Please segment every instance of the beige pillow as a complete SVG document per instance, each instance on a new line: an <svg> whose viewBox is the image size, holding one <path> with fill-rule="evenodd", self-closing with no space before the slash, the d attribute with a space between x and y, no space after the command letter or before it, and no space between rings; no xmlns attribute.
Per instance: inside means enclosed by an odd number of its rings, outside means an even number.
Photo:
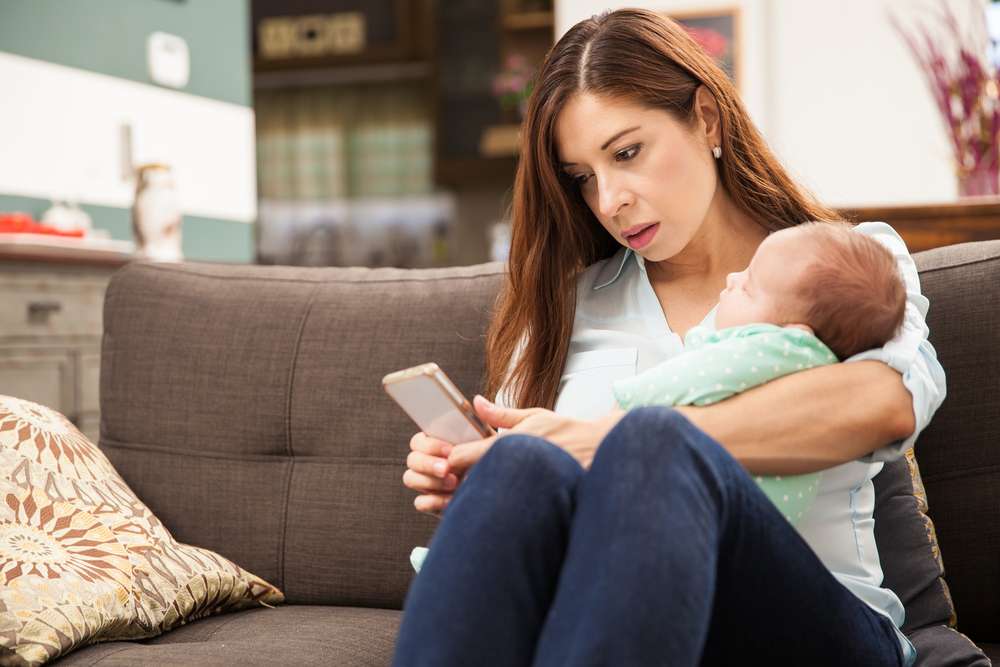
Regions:
<svg viewBox="0 0 1000 667"><path fill-rule="evenodd" d="M26 400L0 395L0 664L40 664L84 645L110 640L148 638L199 618L220 612L280 603L285 599L280 590L212 551L176 542L169 532L127 486L101 451L59 412Z"/></svg>

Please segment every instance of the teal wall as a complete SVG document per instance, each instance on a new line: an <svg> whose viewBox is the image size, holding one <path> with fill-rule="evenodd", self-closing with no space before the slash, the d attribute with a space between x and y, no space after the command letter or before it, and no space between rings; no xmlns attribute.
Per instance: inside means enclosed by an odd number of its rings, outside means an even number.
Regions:
<svg viewBox="0 0 1000 667"><path fill-rule="evenodd" d="M146 38L153 31L163 31L183 37L188 44L191 60L190 82L181 92L245 106L252 106L249 0L0 0L0 51L152 85L146 66ZM186 259L210 261L254 262L256 258L254 224L185 215L182 231L183 249ZM115 239L132 240L129 210L103 206L82 205L98 229L107 229ZM48 200L17 196L0 192L0 211L24 211L37 217L52 204Z"/></svg>
<svg viewBox="0 0 1000 667"><path fill-rule="evenodd" d="M251 57L249 0L0 0L0 50L28 57L144 83L152 83L146 68L146 39L151 32L160 31L178 35L187 41L191 60L191 77L183 92L246 106L251 105Z"/></svg>

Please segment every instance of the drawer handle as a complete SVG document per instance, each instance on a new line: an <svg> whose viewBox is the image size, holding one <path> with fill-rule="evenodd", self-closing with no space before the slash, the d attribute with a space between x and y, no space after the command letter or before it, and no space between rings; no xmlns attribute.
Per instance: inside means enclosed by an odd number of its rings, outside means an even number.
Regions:
<svg viewBox="0 0 1000 667"><path fill-rule="evenodd" d="M29 321L35 322L42 321L47 321L50 314L61 310L61 303L53 301L48 301L44 302L31 302L28 307L28 311Z"/></svg>

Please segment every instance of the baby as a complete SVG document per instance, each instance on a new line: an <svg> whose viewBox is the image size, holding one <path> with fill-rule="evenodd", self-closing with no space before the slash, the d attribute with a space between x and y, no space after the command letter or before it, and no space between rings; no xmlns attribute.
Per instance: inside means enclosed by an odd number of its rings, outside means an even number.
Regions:
<svg viewBox="0 0 1000 667"><path fill-rule="evenodd" d="M874 239L851 231L850 224L811 222L772 233L760 245L747 269L729 276L716 312L716 331L696 326L685 335L685 351L635 376L614 382L612 390L621 409L649 405L708 405L787 374L844 359L867 349L880 347L894 337L904 318L906 293L892 254ZM818 492L820 473L794 476L756 477L759 486L793 525L808 511Z"/></svg>
<svg viewBox="0 0 1000 667"><path fill-rule="evenodd" d="M726 288L721 292L715 319L716 330L696 326L685 334L685 351L630 378L614 381L612 389L619 407L626 409L649 405L707 405L788 374L845 359L864 350L881 347L894 337L904 318L906 293L892 253L873 238L851 231L851 224L810 222L771 233L758 248L746 270L729 275ZM754 477L764 492L793 525L803 517L817 495L821 473L790 476ZM417 546L411 554L411 563L418 572L428 550Z"/></svg>

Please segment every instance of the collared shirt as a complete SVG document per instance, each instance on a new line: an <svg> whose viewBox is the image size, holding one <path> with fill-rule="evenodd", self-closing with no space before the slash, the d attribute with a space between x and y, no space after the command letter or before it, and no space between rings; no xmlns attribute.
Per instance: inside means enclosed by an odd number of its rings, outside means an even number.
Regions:
<svg viewBox="0 0 1000 667"><path fill-rule="evenodd" d="M908 664L912 663L916 652L901 631L905 611L897 595L882 586L883 577L874 536L874 489L871 481L887 461L896 459L911 447L944 399L946 392L945 374L928 339L928 330L925 320L929 302L921 293L917 269L902 239L889 225L879 221L858 224L854 229L879 241L893 253L906 288L907 298L904 323L897 336L881 348L869 350L845 359L845 363L869 359L882 361L901 373L904 385L912 396L916 428L910 436L881 448L868 455L825 471L815 505L796 528L838 580L875 610L892 618ZM612 381L633 376L684 351L682 338L670 328L660 303L647 276L642 256L623 246L615 255L585 268L578 279L576 313L567 357L554 408L555 413L589 420L608 413L616 404L612 392ZM699 324L715 330L716 304ZM495 399L500 406L512 404L502 388Z"/></svg>

